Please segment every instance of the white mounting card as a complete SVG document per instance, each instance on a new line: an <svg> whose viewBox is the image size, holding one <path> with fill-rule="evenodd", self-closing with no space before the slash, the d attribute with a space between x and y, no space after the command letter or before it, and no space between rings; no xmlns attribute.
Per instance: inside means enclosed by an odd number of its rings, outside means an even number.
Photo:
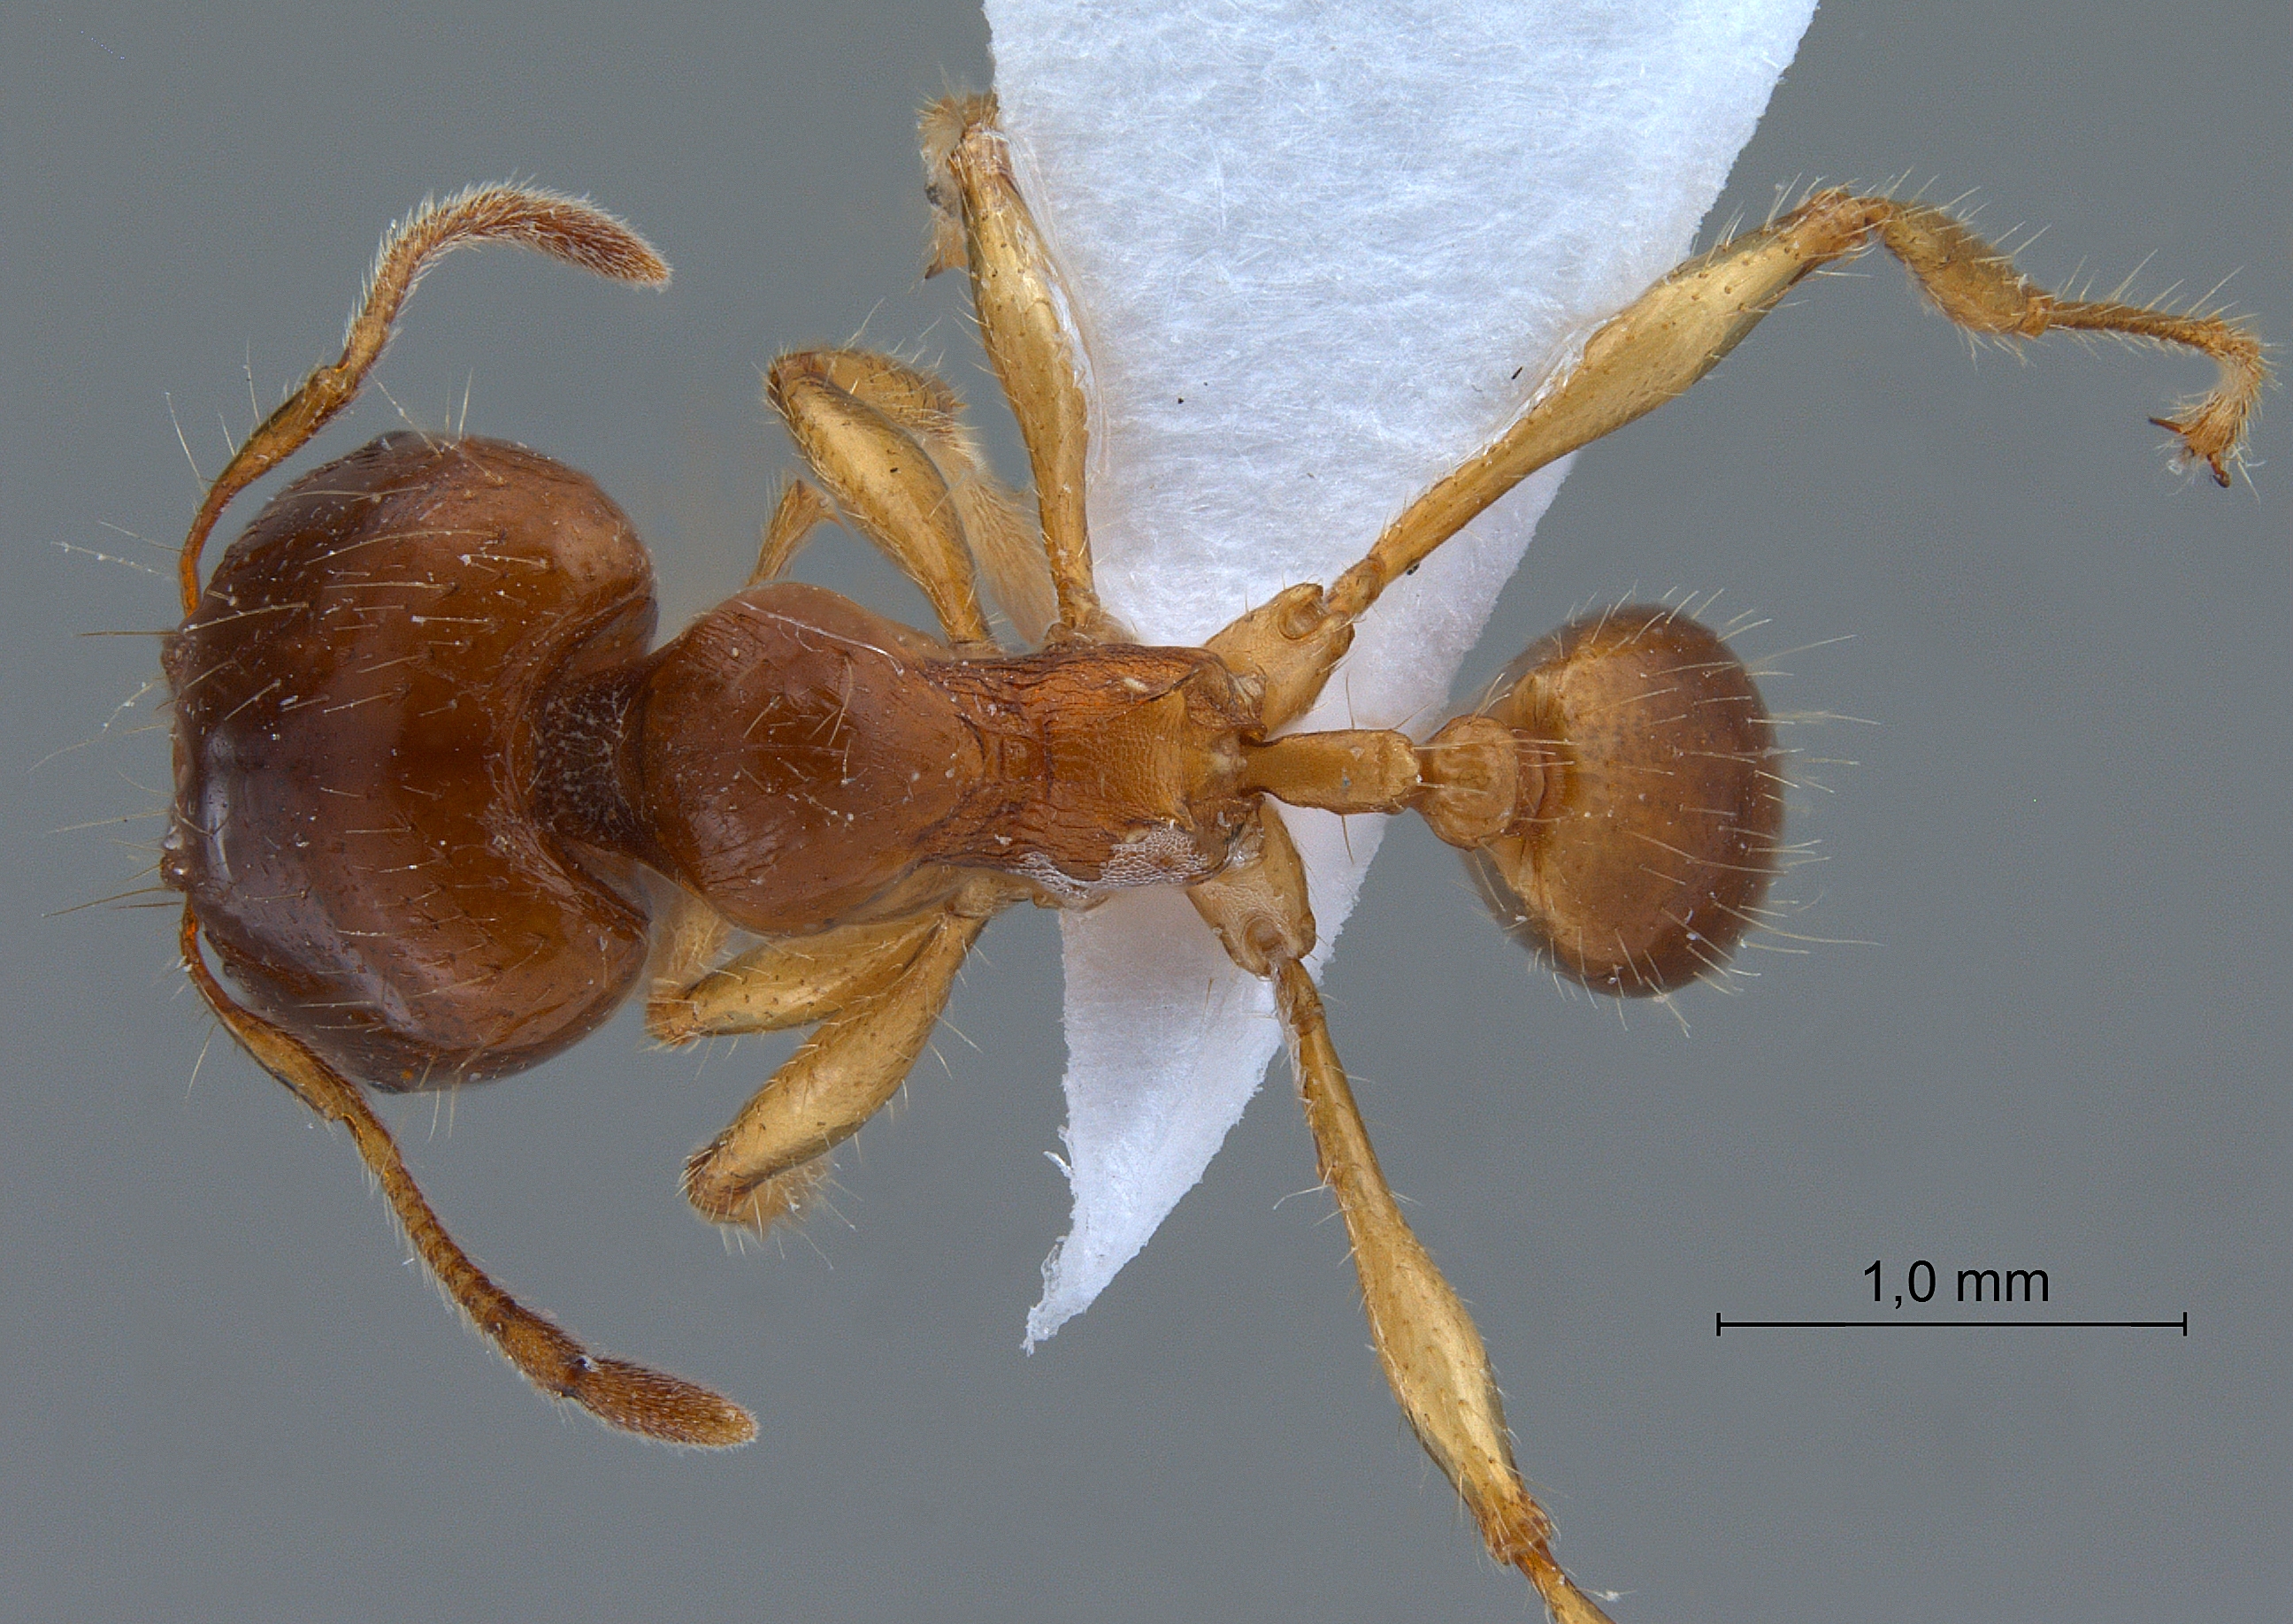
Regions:
<svg viewBox="0 0 2293 1624"><path fill-rule="evenodd" d="M1496 433L1597 326L1682 257L1811 18L1814 0L1589 4L1559 0L987 0L999 98L1022 185L1065 277L1087 355L1093 444L1087 498L1098 575L1106 606L1146 642L1194 645L1286 585L1333 579L1413 496ZM1045 1264L1045 1293L1026 1324L1030 1347L1090 1304L1200 1176L1282 1046L1268 986L1237 971L1176 888L1146 888L1064 917L1068 1121L1064 1133L1074 1222ZM1392 589L1364 621L1349 658L1302 727L1435 726L1453 678L1565 472L1565 462L1531 478ZM1284 810L1307 866L1325 959L1380 842L1383 820Z"/></svg>

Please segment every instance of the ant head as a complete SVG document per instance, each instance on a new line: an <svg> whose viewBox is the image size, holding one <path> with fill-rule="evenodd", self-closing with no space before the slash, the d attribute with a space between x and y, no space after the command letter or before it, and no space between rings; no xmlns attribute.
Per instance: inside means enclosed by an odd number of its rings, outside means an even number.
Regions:
<svg viewBox="0 0 2293 1624"><path fill-rule="evenodd" d="M336 1065L386 1087L435 1086L516 1071L570 1045L609 1014L643 968L646 919L643 899L608 858L544 825L551 797L534 793L543 755L569 754L558 736L539 741L531 717L548 696L641 656L654 623L651 564L624 515L586 475L506 442L392 435L314 472L280 493L231 548L163 658L174 696L176 803L163 877L184 893L207 938L259 1014L285 1022Z"/></svg>

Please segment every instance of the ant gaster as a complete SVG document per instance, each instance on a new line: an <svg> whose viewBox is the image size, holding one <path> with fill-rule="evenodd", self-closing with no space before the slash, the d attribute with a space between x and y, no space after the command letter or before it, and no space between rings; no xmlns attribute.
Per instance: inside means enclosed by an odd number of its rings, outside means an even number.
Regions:
<svg viewBox="0 0 2293 1624"><path fill-rule="evenodd" d="M2193 346L2220 363L2216 389L2167 428L2224 483L2265 374L2257 340L2234 322L2048 295L1941 210L1831 190L1678 268L1604 326L1501 436L1415 499L1333 583L1292 586L1195 649L1137 647L1099 606L1084 519L1087 404L1066 295L1017 187L990 100L945 102L924 121L938 268L968 267L979 327L1030 453L1041 537L984 467L945 384L888 358L848 349L782 356L766 389L813 476L785 488L749 586L656 650L651 563L625 516L586 475L499 440L392 434L291 484L200 580L203 542L232 496L295 452L354 397L422 271L455 246L509 240L614 279L660 284L668 268L633 230L585 203L510 185L470 190L392 230L339 360L314 373L247 441L208 490L180 556L184 621L164 652L174 707L175 801L162 874L187 900L180 941L191 980L239 1042L322 1117L346 1124L422 1257L466 1314L536 1386L627 1429L688 1446L734 1446L755 1434L747 1411L697 1385L588 1352L480 1272L433 1215L361 1088L435 1088L528 1068L593 1030L655 966L648 1023L670 1041L813 1024L814 1033L685 1172L685 1194L711 1222L758 1228L803 1208L836 1146L895 1095L936 1023L965 955L992 917L1020 902L1073 909L1122 886L1181 885L1237 965L1273 982L1324 1178L1337 1192L1384 1372L1417 1434L1464 1499L1494 1555L1521 1569L1562 1620L1602 1617L1550 1555L1551 1523L1520 1482L1479 1334L1386 1188L1303 963L1316 939L1300 863L1273 802L1349 812L1415 811L1469 858L1501 922L1568 976L1616 995L1660 994L1718 970L1753 920L1776 863L1781 783L1770 724L1747 672L1714 634L1665 607L1619 608L1555 633L1424 744L1385 729L1291 734L1381 593L1527 474L1681 393L1811 272L1882 244L1960 327L2013 340L2065 327ZM941 634L907 629L827 591L776 579L816 523L834 516L871 538L926 593ZM1035 652L1007 653L991 632L977 576Z"/></svg>

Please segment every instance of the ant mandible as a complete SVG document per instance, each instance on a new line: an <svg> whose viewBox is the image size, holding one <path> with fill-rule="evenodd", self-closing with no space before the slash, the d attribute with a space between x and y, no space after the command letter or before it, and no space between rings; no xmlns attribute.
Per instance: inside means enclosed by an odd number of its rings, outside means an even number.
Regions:
<svg viewBox="0 0 2293 1624"><path fill-rule="evenodd" d="M1810 273L1881 244L1954 323L2012 340L2066 327L2194 347L2219 363L2216 388L2167 428L2225 485L2265 372L2255 335L2221 318L2056 298L1941 209L1831 190L1676 269L1602 327L1498 438L1414 500L1333 584L1292 586L1195 649L1137 647L1098 603L1085 521L1086 397L1067 296L1018 190L988 98L930 109L924 151L938 220L931 270L968 267L980 330L1030 455L1041 534L985 467L947 384L893 359L850 349L782 356L766 388L813 479L786 485L748 587L656 650L651 562L622 513L582 473L503 441L393 433L301 479L271 502L201 586L203 543L232 497L294 453L354 398L422 272L454 247L511 241L621 281L660 284L668 268L634 230L585 203L517 186L481 187L422 210L388 234L339 360L313 373L247 440L208 489L180 554L184 625L167 640L176 786L162 877L187 897L180 942L191 981L234 1038L320 1116L346 1125L421 1256L460 1309L534 1386L619 1427L687 1446L737 1446L755 1435L745 1410L694 1384L587 1351L490 1281L444 1231L362 1090L438 1088L525 1069L586 1036L653 969L648 1027L668 1041L814 1025L813 1034L684 1173L686 1197L712 1223L759 1229L804 1208L831 1153L895 1094L935 1028L963 959L990 918L1019 902L1074 909L1129 885L1180 885L1236 964L1273 983L1323 1176L1338 1195L1381 1365L1414 1431L1463 1498L1494 1555L1522 1569L1561 1620L1603 1617L1551 1556L1551 1523L1521 1483L1479 1334L1387 1189L1302 962L1317 940L1300 862L1273 802L1351 813L1415 811L1471 863L1503 925L1576 981L1619 996L1660 994L1719 970L1754 918L1777 861L1781 784L1771 727L1749 675L1714 634L1665 607L1618 608L1553 634L1424 745L1389 729L1284 733L1319 695L1378 595L1526 475L1682 392ZM939 637L780 576L817 523L837 516L880 547L929 599ZM979 575L1034 653L1007 653L984 610Z"/></svg>

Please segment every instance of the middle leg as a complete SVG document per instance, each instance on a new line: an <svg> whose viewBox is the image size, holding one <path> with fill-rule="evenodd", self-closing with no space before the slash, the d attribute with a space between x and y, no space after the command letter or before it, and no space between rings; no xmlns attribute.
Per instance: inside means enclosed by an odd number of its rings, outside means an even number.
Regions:
<svg viewBox="0 0 2293 1624"><path fill-rule="evenodd" d="M928 275L960 265L968 267L980 332L1026 445L1036 489L1042 539L1058 602L1055 640L1122 641L1122 630L1106 613L1097 596L1087 527L1085 489L1088 448L1087 359L1062 279L1017 183L992 96L948 100L927 109L921 121L928 195L940 214Z"/></svg>
<svg viewBox="0 0 2293 1624"><path fill-rule="evenodd" d="M990 917L1033 893L1026 885L996 875L969 876L952 896L934 909L874 932L860 926L833 952L810 958L808 979L790 965L787 944L766 944L783 957L774 965L750 954L719 974L727 977L712 993L706 982L686 993L684 1004L698 1014L701 993L718 1017L704 1030L723 1033L794 1024L833 997L837 1006L717 1138L689 1159L682 1184L688 1200L710 1222L761 1231L801 1209L826 1176L828 1151L855 1133L897 1093L940 1019L964 958ZM744 996L774 1010L744 1022L725 1012ZM758 996L776 973L796 993L784 1001Z"/></svg>

